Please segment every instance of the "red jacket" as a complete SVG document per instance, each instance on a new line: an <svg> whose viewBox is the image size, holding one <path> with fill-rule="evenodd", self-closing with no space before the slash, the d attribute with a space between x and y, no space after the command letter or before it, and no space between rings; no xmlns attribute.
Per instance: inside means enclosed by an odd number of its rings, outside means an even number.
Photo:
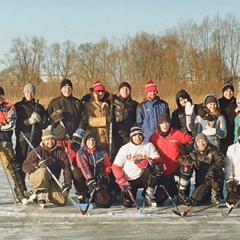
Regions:
<svg viewBox="0 0 240 240"><path fill-rule="evenodd" d="M165 138L160 135L156 129L155 133L150 137L149 141L152 142L158 151L161 158L161 162L163 162L165 166L164 167L165 171L164 171L163 175L168 175L174 172L178 167L178 161L177 161L180 154L179 150L182 144L183 145L189 144L192 138L190 135L185 133L180 130L175 129L171 129L170 134Z"/></svg>

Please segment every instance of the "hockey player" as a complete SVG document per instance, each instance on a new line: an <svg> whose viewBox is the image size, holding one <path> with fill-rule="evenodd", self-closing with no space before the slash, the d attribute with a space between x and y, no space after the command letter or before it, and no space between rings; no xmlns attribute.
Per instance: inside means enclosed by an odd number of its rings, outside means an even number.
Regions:
<svg viewBox="0 0 240 240"><path fill-rule="evenodd" d="M33 193L37 194L37 199L38 203L43 204L49 202L59 206L64 206L66 203L68 194L71 188L72 179L72 175L70 163L68 157L66 153L61 147L57 146L56 142L56 138L54 134L49 130L45 130L42 135L42 141L40 145L35 148L37 152L41 158L40 160L33 150L32 152L31 150L23 164L23 171L29 174L29 179L33 186ZM48 167L58 180L63 169L64 184L61 190L55 181L50 174L46 167Z"/></svg>
<svg viewBox="0 0 240 240"><path fill-rule="evenodd" d="M218 147L214 146L208 141L207 136L200 132L195 139L195 144L193 150L187 155L181 156L178 160L180 166L180 174L178 190L178 198L181 204L188 204L188 199L184 192L189 183L194 169L195 171L195 189L192 194L191 199L191 203L195 203L193 204L196 205L203 203L207 200L210 192L212 205L218 208L221 204L220 193L220 188L222 184L223 180L223 169L225 166L225 160L224 156ZM196 200L196 195L198 197Z"/></svg>
<svg viewBox="0 0 240 240"><path fill-rule="evenodd" d="M130 190L135 199L139 188L144 188L144 191L146 199L150 205L155 204L153 197L150 198L148 194L152 194L152 181L149 181L149 177L150 173L156 178L160 177L163 171L162 163L160 163L160 157L156 149L152 143L148 143L144 142L144 138L142 129L138 126L133 126L130 131L130 142L122 146L117 154L112 166L113 173L119 186L122 191L123 203L124 207L131 207L133 204L128 192Z"/></svg>
<svg viewBox="0 0 240 240"><path fill-rule="evenodd" d="M78 196L79 202L85 202L87 197L91 195L95 190L94 199L95 203L97 207L101 207L106 208L110 207L113 201L115 196L114 196L116 192L114 188L116 189L116 183L114 183L113 177L111 173L111 166L108 155L107 151L102 147L97 146L96 137L91 131L87 130L84 136L83 141L84 146L78 151L77 155L77 159L79 162L80 169L83 176L79 182L82 180L81 188L77 190L82 194ZM88 191L85 190L87 186ZM113 195L112 192L115 192Z"/></svg>
<svg viewBox="0 0 240 240"><path fill-rule="evenodd" d="M4 97L5 95L4 91L2 87L0 87L0 156L1 158L6 171L12 178L14 182L15 185L14 190L17 198L22 201L25 199L24 192L26 189L23 187L25 186L23 178L20 172L21 169L19 164L16 160L14 153L12 139L13 129L15 128L16 124L16 120L17 118L15 110L14 105L4 101Z"/></svg>
<svg viewBox="0 0 240 240"><path fill-rule="evenodd" d="M226 203L228 207L236 207L238 204L240 193L240 164L239 160L240 152L240 129L238 129L238 142L229 146L226 155L225 179L227 195L226 202Z"/></svg>
<svg viewBox="0 0 240 240"><path fill-rule="evenodd" d="M30 195L26 191L25 179L25 175L22 171L22 165L24 160L25 160L30 149L28 145L21 135L20 132L22 131L30 141L33 146L35 147L39 145L41 141L42 130L46 128L49 124L47 120L47 114L43 106L35 99L36 92L36 88L33 84L29 83L24 86L23 91L24 96L23 96L22 100L14 104L16 111L17 118L15 131L16 137L16 149L15 147L16 155L16 160L19 166L23 181L22 182L23 185L21 186L22 190L22 195L25 191L25 195Z"/></svg>

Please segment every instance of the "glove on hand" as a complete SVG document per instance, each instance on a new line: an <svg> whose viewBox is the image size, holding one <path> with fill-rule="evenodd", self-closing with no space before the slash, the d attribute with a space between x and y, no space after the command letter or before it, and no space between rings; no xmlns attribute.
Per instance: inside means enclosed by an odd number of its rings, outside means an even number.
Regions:
<svg viewBox="0 0 240 240"><path fill-rule="evenodd" d="M61 188L61 192L64 197L67 197L69 194L71 187L71 185L70 184L66 184Z"/></svg>
<svg viewBox="0 0 240 240"><path fill-rule="evenodd" d="M216 134L216 128L211 128L213 127L206 126L206 128L201 132L207 136L211 136Z"/></svg>
<svg viewBox="0 0 240 240"><path fill-rule="evenodd" d="M185 109L185 114L188 115L192 115L194 107L194 105L190 104L192 103L188 101L186 104Z"/></svg>
<svg viewBox="0 0 240 240"><path fill-rule="evenodd" d="M44 168L48 166L49 164L49 160L47 159L43 159L45 160L40 160L38 164L38 168Z"/></svg>
<svg viewBox="0 0 240 240"><path fill-rule="evenodd" d="M152 159L146 157L144 158L136 158L134 161L135 164L137 165L139 169L143 170L147 168L148 167L152 166L153 164L153 163Z"/></svg>
<svg viewBox="0 0 240 240"><path fill-rule="evenodd" d="M58 111L54 111L50 116L50 118L54 121L52 122L57 122L63 119L62 113L61 110L56 110Z"/></svg>
<svg viewBox="0 0 240 240"><path fill-rule="evenodd" d="M13 121L12 121L8 123L6 122L7 123L2 123L1 126L1 131L8 131L12 130L15 126L13 125L15 125Z"/></svg>
<svg viewBox="0 0 240 240"><path fill-rule="evenodd" d="M31 125L41 121L41 118L39 114L35 112L33 112L31 116L28 120L29 124Z"/></svg>
<svg viewBox="0 0 240 240"><path fill-rule="evenodd" d="M237 185L235 181L233 180L227 180L226 183L226 191L232 193L236 193L237 191Z"/></svg>
<svg viewBox="0 0 240 240"><path fill-rule="evenodd" d="M123 192L127 192L128 189L131 189L131 185L130 184L125 178L121 177L121 178L116 179L116 181L118 184L120 188Z"/></svg>
<svg viewBox="0 0 240 240"><path fill-rule="evenodd" d="M82 139L85 133L85 131L81 129L77 129L75 133L74 132L73 137L71 143L70 148L76 152L80 149L81 145Z"/></svg>
<svg viewBox="0 0 240 240"><path fill-rule="evenodd" d="M109 178L108 174L102 173L98 175L97 178L99 181L99 183L106 184L110 182L110 178Z"/></svg>
<svg viewBox="0 0 240 240"><path fill-rule="evenodd" d="M86 186L88 187L90 195L96 188L96 192L99 192L100 188L99 184L98 184L94 178L89 178L91 179L87 179L86 182Z"/></svg>

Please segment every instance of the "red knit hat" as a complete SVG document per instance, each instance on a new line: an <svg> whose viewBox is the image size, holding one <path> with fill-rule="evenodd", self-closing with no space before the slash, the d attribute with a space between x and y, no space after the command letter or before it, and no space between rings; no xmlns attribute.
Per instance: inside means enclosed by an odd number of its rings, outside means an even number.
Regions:
<svg viewBox="0 0 240 240"><path fill-rule="evenodd" d="M158 90L156 85L152 80L148 80L146 86L145 84L145 88L144 92L146 96L149 92L154 91L157 93L158 93Z"/></svg>
<svg viewBox="0 0 240 240"><path fill-rule="evenodd" d="M96 92L101 91L105 91L105 87L103 86L99 80L96 80L91 89L92 91Z"/></svg>

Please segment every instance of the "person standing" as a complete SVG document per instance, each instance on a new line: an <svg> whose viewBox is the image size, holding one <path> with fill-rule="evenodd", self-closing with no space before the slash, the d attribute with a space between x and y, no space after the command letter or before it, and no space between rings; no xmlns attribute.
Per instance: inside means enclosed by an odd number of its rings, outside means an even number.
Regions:
<svg viewBox="0 0 240 240"><path fill-rule="evenodd" d="M17 102L14 104L16 111L17 117L15 133L16 135L16 145L15 149L16 155L16 160L19 165L20 170L19 170L22 176L23 181L22 192L26 192L27 190L25 183L25 175L22 170L22 166L23 162L26 158L29 151L29 146L20 133L22 131L30 141L33 146L35 147L39 145L41 141L42 130L46 128L49 123L47 117L47 113L42 105L35 99L36 91L36 87L31 83L29 83L24 86L23 91L24 95L21 101Z"/></svg>
<svg viewBox="0 0 240 240"><path fill-rule="evenodd" d="M240 94L239 92L236 99L237 107L235 109L236 116L234 120L234 143L238 142L238 131L240 127Z"/></svg>
<svg viewBox="0 0 240 240"><path fill-rule="evenodd" d="M145 141L148 141L150 137L156 130L158 125L157 120L159 115L166 113L166 114L170 115L170 111L169 108L168 103L161 99L158 95L158 90L156 85L152 80L148 80L144 90L145 96L145 100L138 105L137 110L137 115L136 120L137 124L139 124L143 130Z"/></svg>
<svg viewBox="0 0 240 240"><path fill-rule="evenodd" d="M87 126L87 115L85 107L83 103L77 98L73 96L73 86L71 80L65 79L61 81L60 87L61 95L51 100L47 108L47 111L50 119L52 120L51 129L57 140L57 145L62 147L67 153L69 157L69 160L73 167L73 182L76 190L76 194L78 195L77 188L78 183L77 179L79 175L79 168L78 163L76 160L76 152L80 149L81 145L82 138L84 135L85 130Z"/></svg>
<svg viewBox="0 0 240 240"><path fill-rule="evenodd" d="M221 206L221 188L223 181L224 170L225 164L225 159L223 154L220 149L213 145L209 142L207 136L200 132L195 138L195 144L193 150L189 154L179 157L178 162L180 166L180 175L178 189L178 199L181 204L188 205L188 198L185 194L185 191L190 182L194 169L195 171L195 188L192 194L191 199L191 204L198 205L205 202L208 198L210 192L211 196L211 201L213 205L217 208Z"/></svg>
<svg viewBox="0 0 240 240"><path fill-rule="evenodd" d="M114 95L113 106L114 104L114 114L113 133L114 151L116 155L117 153L121 146L122 146L128 142L129 142L130 138L129 133L130 135L130 130L134 125L136 122L136 111L138 104L139 103L132 99L131 95L131 91L132 89L129 83L125 82L123 82L119 85L118 89L119 91L119 95Z"/></svg>
<svg viewBox="0 0 240 240"><path fill-rule="evenodd" d="M71 188L72 182L72 175L71 166L68 157L66 153L61 147L57 146L56 142L56 138L54 134L49 130L45 130L42 134L42 140L39 146L35 147L36 153L31 150L23 164L22 168L24 172L29 174L29 179L33 186L33 191L37 196L37 201L40 205L49 202L50 202L58 206L64 206L67 201L67 197ZM63 170L64 183L61 189L55 181L47 169L48 167L58 181Z"/></svg>

